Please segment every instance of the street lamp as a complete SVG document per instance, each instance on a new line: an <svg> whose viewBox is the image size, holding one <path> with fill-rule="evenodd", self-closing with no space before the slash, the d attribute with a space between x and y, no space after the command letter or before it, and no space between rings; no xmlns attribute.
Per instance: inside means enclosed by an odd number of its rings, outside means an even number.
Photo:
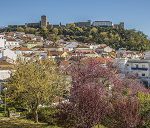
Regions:
<svg viewBox="0 0 150 128"><path fill-rule="evenodd" d="M4 111L6 115L6 106L7 108L6 96L7 88L6 87L3 89L4 93Z"/></svg>

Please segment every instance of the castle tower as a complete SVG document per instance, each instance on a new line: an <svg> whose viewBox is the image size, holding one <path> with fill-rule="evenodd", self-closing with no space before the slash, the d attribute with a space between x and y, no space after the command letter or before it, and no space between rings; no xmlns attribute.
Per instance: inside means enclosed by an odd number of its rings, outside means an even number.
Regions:
<svg viewBox="0 0 150 128"><path fill-rule="evenodd" d="M46 28L48 24L47 25L48 21L47 23L47 18L44 14L42 17L41 15L41 28Z"/></svg>

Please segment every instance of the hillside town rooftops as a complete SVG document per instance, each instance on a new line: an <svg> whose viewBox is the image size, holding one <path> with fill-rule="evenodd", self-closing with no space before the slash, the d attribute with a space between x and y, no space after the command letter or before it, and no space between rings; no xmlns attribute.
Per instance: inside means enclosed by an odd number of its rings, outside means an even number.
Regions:
<svg viewBox="0 0 150 128"><path fill-rule="evenodd" d="M52 43L54 44L44 45L44 48L60 48L62 47L57 44Z"/></svg>
<svg viewBox="0 0 150 128"><path fill-rule="evenodd" d="M79 45L75 48L91 48L89 46L85 45Z"/></svg>
<svg viewBox="0 0 150 128"><path fill-rule="evenodd" d="M0 70L10 70L14 68L14 65L10 63L5 60L0 60Z"/></svg>
<svg viewBox="0 0 150 128"><path fill-rule="evenodd" d="M48 51L48 56L60 56L64 53L63 52L59 51Z"/></svg>
<svg viewBox="0 0 150 128"><path fill-rule="evenodd" d="M32 53L30 54L23 54L24 57L32 57L36 54Z"/></svg>
<svg viewBox="0 0 150 128"><path fill-rule="evenodd" d="M13 38L6 38L6 41L12 42L11 41L15 42L17 40Z"/></svg>
<svg viewBox="0 0 150 128"><path fill-rule="evenodd" d="M14 65L10 63L5 60L0 60L0 66L3 65Z"/></svg>
<svg viewBox="0 0 150 128"><path fill-rule="evenodd" d="M16 47L11 50L15 51L32 51L32 50L26 47Z"/></svg>
<svg viewBox="0 0 150 128"><path fill-rule="evenodd" d="M93 57L92 59L90 58L85 58L81 59L82 62L86 62L86 63L90 61L93 61L97 63L104 64L108 63L113 62L113 59L112 58L108 58L98 57Z"/></svg>

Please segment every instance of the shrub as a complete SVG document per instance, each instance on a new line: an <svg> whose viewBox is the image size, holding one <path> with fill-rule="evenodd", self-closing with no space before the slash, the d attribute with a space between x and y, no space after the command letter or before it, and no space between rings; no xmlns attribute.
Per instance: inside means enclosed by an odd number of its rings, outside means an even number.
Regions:
<svg viewBox="0 0 150 128"><path fill-rule="evenodd" d="M102 125L97 125L92 128L108 128Z"/></svg>
<svg viewBox="0 0 150 128"><path fill-rule="evenodd" d="M48 108L43 108L39 109L38 113L39 115L39 121L47 123L50 125L55 125L56 123L55 114L56 114L58 110L54 107L46 107Z"/></svg>
<svg viewBox="0 0 150 128"><path fill-rule="evenodd" d="M0 112L4 112L4 106L2 105L0 105Z"/></svg>
<svg viewBox="0 0 150 128"><path fill-rule="evenodd" d="M140 110L140 111L143 121L142 128L149 128L150 126L150 94L139 93L138 97L140 101L140 107L141 105Z"/></svg>
<svg viewBox="0 0 150 128"><path fill-rule="evenodd" d="M13 107L9 108L8 109L9 113L10 111L15 112L16 112L16 109Z"/></svg>
<svg viewBox="0 0 150 128"><path fill-rule="evenodd" d="M54 107L48 107L44 108L40 108L38 111L38 117L40 122L48 123L50 125L55 125L56 124L56 120L55 115L56 114L58 110ZM26 119L32 119L33 121L34 118L33 113L28 113L26 117L28 118Z"/></svg>
<svg viewBox="0 0 150 128"><path fill-rule="evenodd" d="M10 117L10 113L16 113L16 109L13 107L7 109L8 113L8 117Z"/></svg>

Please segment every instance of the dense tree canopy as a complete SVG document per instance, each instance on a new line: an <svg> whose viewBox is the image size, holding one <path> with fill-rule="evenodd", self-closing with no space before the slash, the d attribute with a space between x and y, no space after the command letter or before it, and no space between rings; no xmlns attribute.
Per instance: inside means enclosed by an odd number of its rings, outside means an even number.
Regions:
<svg viewBox="0 0 150 128"><path fill-rule="evenodd" d="M35 121L38 122L38 117L37 113L39 105L50 105L54 102L54 98L57 96L59 97L63 96L64 91L65 91L68 84L67 83L66 78L58 69L56 65L53 61L45 60L41 61L39 61L24 63L19 63L21 64L17 65L16 70L12 76L11 75L10 81L6 84L8 88L9 92L8 91L9 98L10 96L13 101L18 102L18 105L21 107L26 108L30 111L35 115Z"/></svg>
<svg viewBox="0 0 150 128"><path fill-rule="evenodd" d="M69 40L74 40L85 43L94 44L92 43L101 44L106 44L116 49L124 47L130 50L137 50L141 51L146 50L150 48L150 42L147 38L147 36L142 33L135 30L113 29L115 28L103 28L97 27L99 28L93 27L89 28L91 27L85 28L87 27L82 28L76 27L67 27L63 28L59 28L60 32L59 34L64 36L64 39Z"/></svg>
<svg viewBox="0 0 150 128"><path fill-rule="evenodd" d="M88 61L80 62L75 65L71 67L70 73L72 77L72 84L70 101L69 103L65 103L60 106L60 114L59 118L61 124L66 128L91 128L96 125L101 124L110 128L138 128L136 127L142 128L145 126L149 126L148 115L150 109L148 108L149 102L149 91L133 77L129 77L122 79L120 78L117 70L111 66L103 67L98 63L91 59ZM141 93L143 98L137 95L140 93ZM144 101L141 99L148 99Z"/></svg>
<svg viewBox="0 0 150 128"><path fill-rule="evenodd" d="M55 42L59 39L63 39L67 41L76 41L91 44L106 44L113 48L117 49L120 48L126 48L129 50L145 51L150 49L150 41L146 35L143 32L134 30L134 29L129 30L125 29L118 28L118 29L110 27L105 28L101 27L78 27L74 25L76 24L69 24L69 25L61 27L56 28L50 27L44 29L22 28L20 27L16 29L14 28L9 28L1 30L2 31L23 31L26 33L40 34L42 36L46 39L49 39Z"/></svg>

